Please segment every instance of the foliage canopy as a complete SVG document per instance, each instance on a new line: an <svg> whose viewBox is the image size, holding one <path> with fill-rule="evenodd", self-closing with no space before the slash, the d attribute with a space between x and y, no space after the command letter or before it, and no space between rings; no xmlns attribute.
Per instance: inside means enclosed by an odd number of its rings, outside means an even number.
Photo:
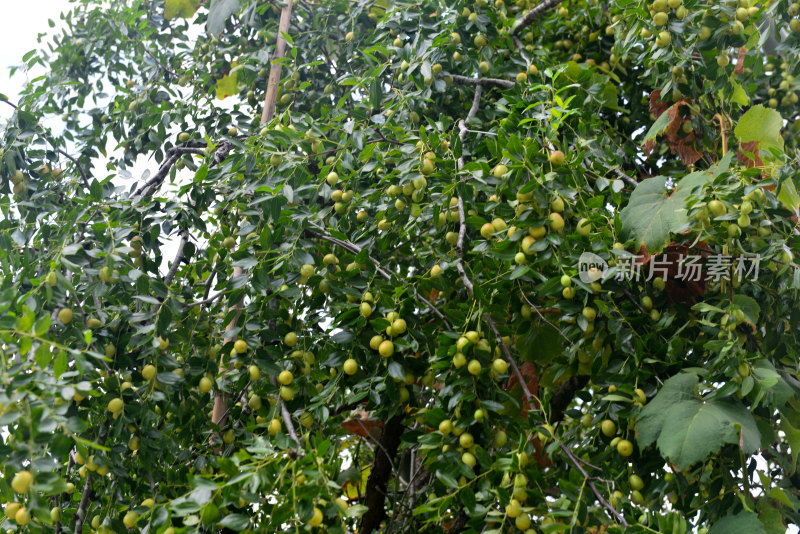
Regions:
<svg viewBox="0 0 800 534"><path fill-rule="evenodd" d="M34 532L422 532L781 532L800 521L800 452L798 168L799 5L785 0L707 2L703 0L454 2L324 0L288 5L259 0L79 0L43 48L25 55L25 66L47 69L25 87L2 134L0 220L0 493L6 529ZM701 279L688 278L687 255L703 270ZM580 270L585 252L605 271Z"/></svg>

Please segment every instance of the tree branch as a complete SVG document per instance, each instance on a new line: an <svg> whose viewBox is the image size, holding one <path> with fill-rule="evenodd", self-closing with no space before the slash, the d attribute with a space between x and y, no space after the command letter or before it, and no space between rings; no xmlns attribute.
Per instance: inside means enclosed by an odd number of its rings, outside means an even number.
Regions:
<svg viewBox="0 0 800 534"><path fill-rule="evenodd" d="M451 75L454 83L460 85L467 85L481 87L497 87L505 89L513 88L516 84L512 81L503 79L493 78L473 78L460 75Z"/></svg>
<svg viewBox="0 0 800 534"><path fill-rule="evenodd" d="M564 445L560 443L560 447L563 453L569 458L571 462L585 478L589 487L597 499L606 510L621 524L626 527L629 526L623 515L622 515L607 501L597 489L592 479L584 469L575 455Z"/></svg>
<svg viewBox="0 0 800 534"><path fill-rule="evenodd" d="M181 239L179 243L177 252L169 270L164 279L164 283L167 287L170 285L178 269L181 262L184 258L184 249L189 239L189 235L187 231L182 231Z"/></svg>
<svg viewBox="0 0 800 534"><path fill-rule="evenodd" d="M387 517L385 509L386 492L389 479L393 469L393 461L400 443L400 439L404 429L403 420L403 415L396 415L388 420L384 426L379 444L379 448L375 450L373 463L365 491L364 502L368 509L362 517L358 532L362 534L369 534L379 528L382 521Z"/></svg>
<svg viewBox="0 0 800 534"><path fill-rule="evenodd" d="M534 21L541 16L547 11L562 2L564 0L544 0L526 13L523 16L513 28L510 33L512 37L515 36Z"/></svg>
<svg viewBox="0 0 800 534"><path fill-rule="evenodd" d="M574 375L564 382L555 393L550 401L550 423L553 424L563 420L565 411L578 391L585 387L588 382L590 377L587 375Z"/></svg>
<svg viewBox="0 0 800 534"><path fill-rule="evenodd" d="M282 63L279 61L284 57L285 53L286 41L283 35L288 32L292 8L292 0L287 0L286 5L282 8L276 43L276 47L271 64L267 90L264 101L264 107L262 111L261 124L264 124L273 118L276 106L278 87L281 79Z"/></svg>

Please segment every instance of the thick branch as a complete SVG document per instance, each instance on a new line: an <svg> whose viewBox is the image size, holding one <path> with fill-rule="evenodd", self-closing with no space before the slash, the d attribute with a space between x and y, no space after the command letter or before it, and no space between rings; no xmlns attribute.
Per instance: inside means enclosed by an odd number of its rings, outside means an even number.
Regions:
<svg viewBox="0 0 800 534"><path fill-rule="evenodd" d="M189 239L189 233L184 231L182 234L181 239L179 243L177 252L169 270L164 279L164 284L169 287L178 269L181 262L184 258L184 249Z"/></svg>
<svg viewBox="0 0 800 534"><path fill-rule="evenodd" d="M276 44L276 49L272 60L268 82L268 87L265 95L264 106L262 111L261 124L265 123L272 119L274 115L276 105L278 88L281 79L282 63L279 61L285 56L286 41L283 35L288 32L292 8L292 0L288 0L281 13Z"/></svg>
<svg viewBox="0 0 800 534"><path fill-rule="evenodd" d="M571 402L577 392L587 385L590 377L587 375L576 375L571 377L561 385L552 398L550 402L550 408L551 412L550 419L550 423L553 424L562 420L564 416L564 412Z"/></svg>
<svg viewBox="0 0 800 534"><path fill-rule="evenodd" d="M551 9L563 1L564 0L543 0L543 1L526 13L523 16L513 28L510 32L512 36L515 36L550 9Z"/></svg>
<svg viewBox="0 0 800 534"><path fill-rule="evenodd" d="M453 83L460 85L468 85L482 87L497 87L505 89L509 89L515 87L515 82L508 80L493 78L473 78L460 75L452 75Z"/></svg>
<svg viewBox="0 0 800 534"><path fill-rule="evenodd" d="M358 532L362 534L368 534L379 529L381 522L386 518L385 503L388 483L393 467L393 461L400 443L400 439L404 429L402 415L396 415L387 421L384 426L379 446L376 450L372 467L367 483L364 499L364 503L368 509L362 517L361 523Z"/></svg>

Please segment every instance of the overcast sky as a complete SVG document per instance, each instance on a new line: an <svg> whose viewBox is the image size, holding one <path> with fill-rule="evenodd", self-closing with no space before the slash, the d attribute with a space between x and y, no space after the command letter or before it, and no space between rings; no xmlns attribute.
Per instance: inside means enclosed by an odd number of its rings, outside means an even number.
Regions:
<svg viewBox="0 0 800 534"><path fill-rule="evenodd" d="M23 54L37 47L37 34L55 31L48 26L48 19L52 19L59 26L59 13L69 10L70 4L68 0L19 0L3 2L3 15L0 20L0 92L8 96L11 102L16 102L19 92L26 82L26 77L24 73L17 72L14 77L9 78L9 68L14 65L20 65ZM2 105L0 109L0 123L4 123L12 115L10 106Z"/></svg>

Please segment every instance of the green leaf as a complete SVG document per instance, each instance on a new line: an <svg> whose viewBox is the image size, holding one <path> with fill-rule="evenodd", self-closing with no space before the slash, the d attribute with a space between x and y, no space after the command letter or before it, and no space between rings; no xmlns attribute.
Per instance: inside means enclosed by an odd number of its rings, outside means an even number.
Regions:
<svg viewBox="0 0 800 534"><path fill-rule="evenodd" d="M219 526L226 527L232 530L238 531L242 531L248 528L250 522L248 516L241 514L231 514L226 516L221 520L218 523Z"/></svg>
<svg viewBox="0 0 800 534"><path fill-rule="evenodd" d="M744 89L735 79L731 78L730 82L732 86L732 92L730 100L735 103L743 107L749 105L750 101L749 97Z"/></svg>
<svg viewBox="0 0 800 534"><path fill-rule="evenodd" d="M781 417L780 425L786 436L786 441L789 445L793 464L793 470L797 467L798 456L800 453L800 429L795 429L786 417Z"/></svg>
<svg viewBox="0 0 800 534"><path fill-rule="evenodd" d="M164 15L165 19L169 20L177 17L188 18L193 16L199 5L199 0L166 0L165 2Z"/></svg>
<svg viewBox="0 0 800 534"><path fill-rule="evenodd" d="M798 194L797 189L791 178L788 178L780 184L780 189L777 195L778 200L786 207L791 210L797 210L800 205L800 194Z"/></svg>
<svg viewBox="0 0 800 534"><path fill-rule="evenodd" d="M225 25L230 16L237 12L241 9L240 0L212 0L209 9L207 25L208 33L214 36L218 36L224 31Z"/></svg>
<svg viewBox="0 0 800 534"><path fill-rule="evenodd" d="M739 444L744 452L751 453L757 450L760 444L760 433L750 412L739 403L727 400L705 402L695 396L697 377L693 375L679 375L679 380L669 379L653 400L642 410L637 428L637 439L642 447L651 444L655 436L658 449L681 470L703 460L709 455L720 450L725 443Z"/></svg>
<svg viewBox="0 0 800 534"><path fill-rule="evenodd" d="M700 173L696 172L685 176L671 193L666 190L667 178L663 176L652 177L639 183L631 195L628 205L621 211L620 216L624 231L629 236L636 239L638 243L643 244L650 254L660 252L668 241L670 233L679 229L688 221L684 202L696 187L706 184L713 176L706 172Z"/></svg>
<svg viewBox="0 0 800 534"><path fill-rule="evenodd" d="M744 143L751 142L757 142L759 150L768 150L772 149L783 150L784 142L780 134L780 132L783 122L781 115L777 111L765 107L760 104L750 108L739 120L734 130L734 132L740 142Z"/></svg>
<svg viewBox="0 0 800 534"><path fill-rule="evenodd" d="M708 534L766 534L764 528L757 515L753 512L743 511L735 515L729 515L716 522L708 531Z"/></svg>

